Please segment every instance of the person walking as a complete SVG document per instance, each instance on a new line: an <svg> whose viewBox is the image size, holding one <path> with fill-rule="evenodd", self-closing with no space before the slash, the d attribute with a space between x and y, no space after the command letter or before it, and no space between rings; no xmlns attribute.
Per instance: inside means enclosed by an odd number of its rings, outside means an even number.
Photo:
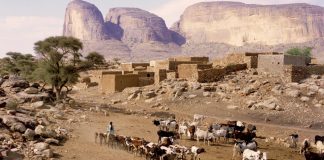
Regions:
<svg viewBox="0 0 324 160"><path fill-rule="evenodd" d="M110 122L107 129L108 136L110 134L114 135L115 133L115 129L112 122Z"/></svg>

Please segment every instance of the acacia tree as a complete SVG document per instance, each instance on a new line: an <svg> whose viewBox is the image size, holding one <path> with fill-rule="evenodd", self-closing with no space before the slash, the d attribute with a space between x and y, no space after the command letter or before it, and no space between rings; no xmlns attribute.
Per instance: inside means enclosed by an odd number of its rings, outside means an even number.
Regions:
<svg viewBox="0 0 324 160"><path fill-rule="evenodd" d="M33 55L29 54L24 54L17 52L8 52L6 57L0 60L0 66L1 74L13 74L21 76L27 79L31 79L31 73L36 69L37 65L36 66L36 61Z"/></svg>
<svg viewBox="0 0 324 160"><path fill-rule="evenodd" d="M56 99L59 100L62 98L62 89L72 84L75 84L78 80L79 75L77 66L76 65L78 59L79 61L81 54L78 52L83 49L83 45L78 39L71 37L58 36L56 37L50 37L42 41L36 42L34 49L40 57L39 67L35 70L34 75L36 79L41 80L46 83L52 85L53 90L56 95Z"/></svg>

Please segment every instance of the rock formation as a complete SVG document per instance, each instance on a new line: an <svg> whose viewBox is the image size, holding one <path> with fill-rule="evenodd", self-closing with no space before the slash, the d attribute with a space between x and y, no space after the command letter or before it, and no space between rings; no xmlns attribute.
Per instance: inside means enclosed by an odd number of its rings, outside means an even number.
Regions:
<svg viewBox="0 0 324 160"><path fill-rule="evenodd" d="M166 43L172 42L171 33L166 26L165 21L161 18L149 12L136 8L111 8L105 19L108 24L121 28L117 32L116 36L125 42L143 43L152 41L156 41Z"/></svg>
<svg viewBox="0 0 324 160"><path fill-rule="evenodd" d="M305 4L265 5L259 5L247 4L236 2L204 2L195 4L187 8L177 23L170 29L168 29L163 19L152 13L136 8L114 8L110 9L104 20L103 16L96 6L87 2L80 0L74 0L67 6L64 27L64 35L78 38L84 42L84 53L95 51L99 52L109 59L118 57L126 61L146 61L152 59L158 59L181 54L186 55L221 57L228 53L235 52L269 52L274 51L279 52L283 52L292 47L300 47L307 46L315 48L312 53L324 63L323 51L324 47L324 8L322 7Z"/></svg>
<svg viewBox="0 0 324 160"><path fill-rule="evenodd" d="M88 40L105 40L110 38L107 31L102 14L96 6L87 2L80 0L72 0L68 5L66 11L64 27L63 35L68 36L72 36L80 39L85 41Z"/></svg>
<svg viewBox="0 0 324 160"><path fill-rule="evenodd" d="M241 46L250 43L266 45L272 45L296 43L304 43L324 36L324 8L318 6L314 6L306 4L269 5L261 5L247 4L236 2L202 2L188 7L183 14L180 21L176 23L175 30L181 33L186 39L188 43L224 43L236 46Z"/></svg>

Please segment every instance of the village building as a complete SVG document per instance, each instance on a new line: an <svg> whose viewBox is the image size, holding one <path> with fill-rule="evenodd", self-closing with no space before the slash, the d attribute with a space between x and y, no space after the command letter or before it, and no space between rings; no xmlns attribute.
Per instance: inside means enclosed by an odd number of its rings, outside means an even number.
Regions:
<svg viewBox="0 0 324 160"><path fill-rule="evenodd" d="M310 58L298 56L287 55L275 52L270 52L268 53L254 53L230 54L226 57L222 59L216 60L211 63L208 57L176 57L163 60L152 61L149 63L125 63L121 64L121 69L117 71L95 71L91 79L99 84L99 90L103 93L110 93L123 91L125 88L132 87L140 87L155 84L157 84L166 79L172 79L179 78L194 82L206 83L218 81L220 80L230 73L248 69L255 69L260 74L271 74L279 77L288 82L298 82L306 78L312 74L324 74L324 65L312 65Z"/></svg>

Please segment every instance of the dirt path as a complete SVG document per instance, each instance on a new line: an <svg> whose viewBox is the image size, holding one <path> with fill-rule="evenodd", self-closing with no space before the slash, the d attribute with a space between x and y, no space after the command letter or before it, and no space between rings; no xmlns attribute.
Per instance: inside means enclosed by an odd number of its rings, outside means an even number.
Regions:
<svg viewBox="0 0 324 160"><path fill-rule="evenodd" d="M131 136L142 137L149 141L156 142L157 138L156 134L157 128L152 123L152 119L146 119L141 116L112 113L107 117L97 113L87 113L89 119L84 122L77 123L72 125L73 131L73 136L64 146L60 146L56 148L62 159L71 160L69 159L86 160L140 160L144 158L137 157L125 151L108 148L95 143L94 140L94 133L99 131L104 132L109 121L113 121L115 124L117 134ZM261 150L267 152L269 156L269 159L276 160L302 160L302 158L296 151L279 146L275 144L266 143L262 140L258 140ZM229 160L232 156L232 148L233 144L226 144L222 143L211 146L206 146L201 141L198 145L204 147L207 151L207 153L202 155L201 159L206 160ZM180 140L179 143L189 147L198 144L194 141L184 140Z"/></svg>

